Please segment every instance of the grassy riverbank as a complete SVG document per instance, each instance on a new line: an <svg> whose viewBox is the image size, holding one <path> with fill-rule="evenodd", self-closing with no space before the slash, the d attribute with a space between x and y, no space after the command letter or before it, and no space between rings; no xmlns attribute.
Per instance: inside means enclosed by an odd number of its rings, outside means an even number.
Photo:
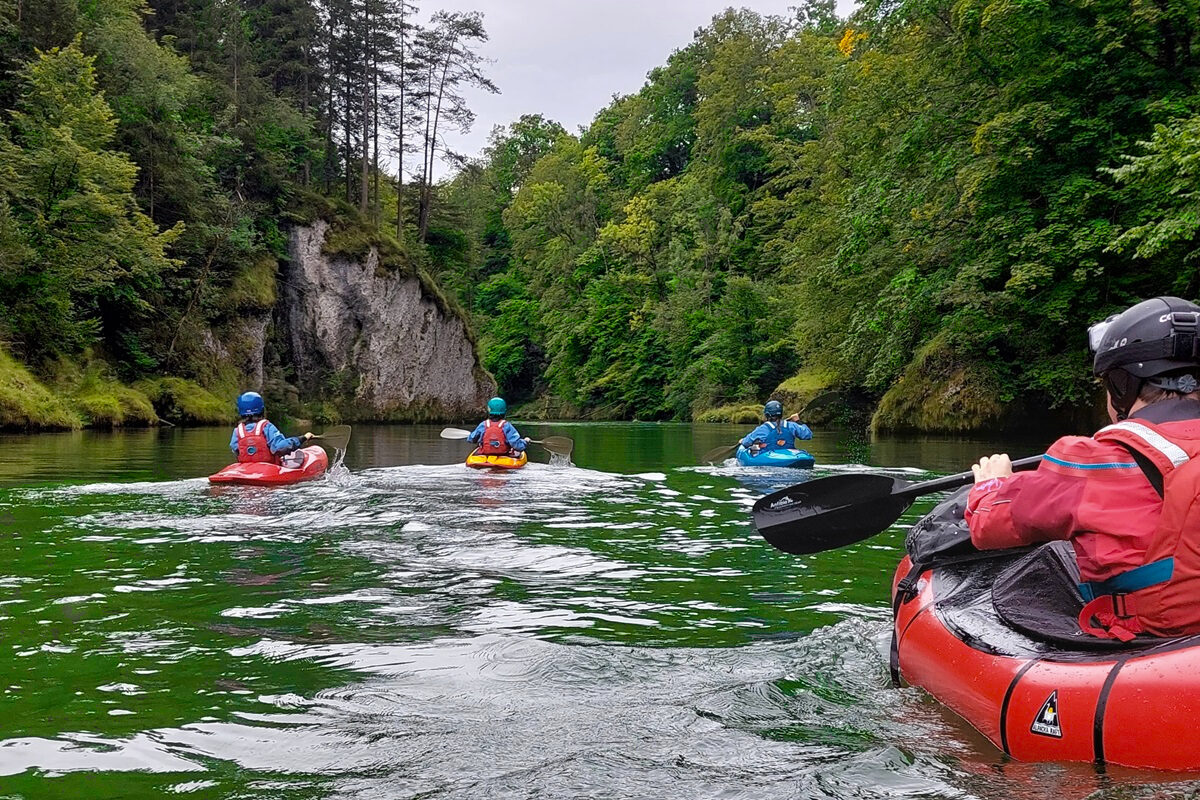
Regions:
<svg viewBox="0 0 1200 800"><path fill-rule="evenodd" d="M231 403L193 381L174 376L141 380L130 386L112 377L106 365L93 361L82 367L66 362L59 362L55 374L39 377L5 351L0 350L0 430L69 430L84 427L100 428L145 427L165 422L190 425L219 424L233 421Z"/></svg>

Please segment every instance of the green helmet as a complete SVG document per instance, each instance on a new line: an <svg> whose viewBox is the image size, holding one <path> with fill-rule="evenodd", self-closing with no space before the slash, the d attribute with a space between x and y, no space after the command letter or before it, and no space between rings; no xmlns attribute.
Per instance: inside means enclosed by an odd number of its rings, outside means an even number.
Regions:
<svg viewBox="0 0 1200 800"><path fill-rule="evenodd" d="M507 413L507 404L501 397L494 397L487 402L487 410L490 415L503 415Z"/></svg>

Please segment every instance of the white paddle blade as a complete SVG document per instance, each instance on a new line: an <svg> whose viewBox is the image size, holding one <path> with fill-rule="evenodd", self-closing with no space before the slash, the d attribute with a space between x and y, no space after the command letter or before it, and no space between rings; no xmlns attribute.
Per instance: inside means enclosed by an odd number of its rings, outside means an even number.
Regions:
<svg viewBox="0 0 1200 800"><path fill-rule="evenodd" d="M441 438L447 439L458 440L466 439L470 434L470 432L466 430L455 428L444 428L440 434Z"/></svg>

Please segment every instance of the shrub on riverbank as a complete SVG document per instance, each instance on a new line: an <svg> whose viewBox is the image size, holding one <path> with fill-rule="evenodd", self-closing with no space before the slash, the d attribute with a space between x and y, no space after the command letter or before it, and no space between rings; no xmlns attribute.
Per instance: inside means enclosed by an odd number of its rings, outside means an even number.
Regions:
<svg viewBox="0 0 1200 800"><path fill-rule="evenodd" d="M0 429L19 430L39 428L44 429L75 429L81 427L83 421L66 403L43 385L25 368L4 351L0 350Z"/></svg>
<svg viewBox="0 0 1200 800"><path fill-rule="evenodd" d="M149 427L160 421L149 398L141 392L111 380L89 376L75 393L72 399L88 426L100 428L131 427Z"/></svg>
<svg viewBox="0 0 1200 800"><path fill-rule="evenodd" d="M695 415L694 421L701 423L755 424L761 421L762 415L762 404L732 404L704 411Z"/></svg>

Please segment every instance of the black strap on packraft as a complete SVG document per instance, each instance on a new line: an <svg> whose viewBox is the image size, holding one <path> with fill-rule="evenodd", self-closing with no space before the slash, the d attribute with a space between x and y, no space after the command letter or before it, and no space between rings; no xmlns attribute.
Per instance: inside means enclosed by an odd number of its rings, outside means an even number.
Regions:
<svg viewBox="0 0 1200 800"><path fill-rule="evenodd" d="M898 582L892 603L893 625L889 654L889 671L893 687L898 689L901 685L901 679L899 667L899 631L896 623L898 612L901 606L915 598L917 594L916 586L920 575L925 571L926 567L919 563L912 563L909 572Z"/></svg>
<svg viewBox="0 0 1200 800"><path fill-rule="evenodd" d="M907 573L897 584L896 591L892 601L893 625L889 656L889 670L893 686L898 689L901 684L899 664L899 645L900 633L897 628L895 620L901 606L917 597L919 593L918 582L923 573L935 568L955 565L994 558L1001 554L1011 554L1015 550L989 551L976 551L944 556L921 563L914 562Z"/></svg>

